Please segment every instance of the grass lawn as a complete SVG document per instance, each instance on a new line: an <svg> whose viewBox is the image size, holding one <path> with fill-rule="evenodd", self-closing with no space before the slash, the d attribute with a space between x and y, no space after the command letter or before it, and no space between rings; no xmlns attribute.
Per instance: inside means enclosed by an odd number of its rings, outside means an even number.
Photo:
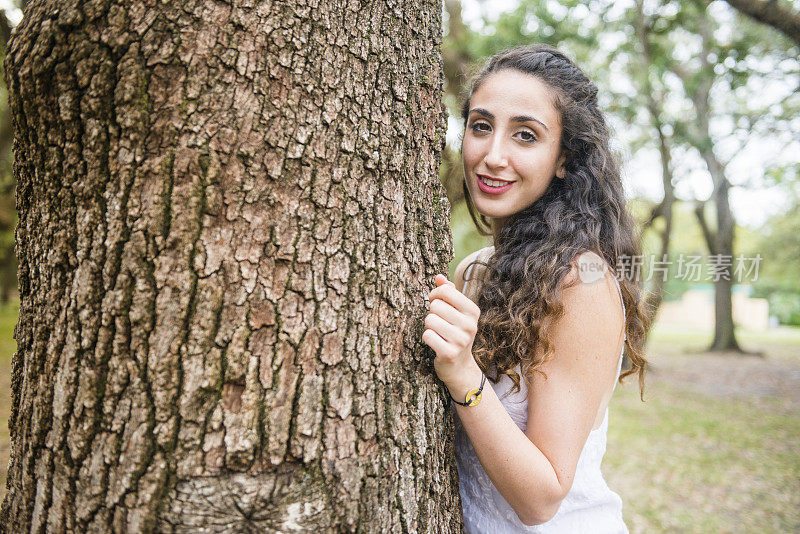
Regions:
<svg viewBox="0 0 800 534"><path fill-rule="evenodd" d="M701 392L667 379L672 371L667 362L684 361L689 365L706 357L700 350L710 342L710 334L702 331L690 332L656 328L651 335L648 353L654 368L663 370L647 376L644 404L640 400L633 376L617 387L611 404L607 451L602 468L610 487L622 496L624 518L632 532L699 532L703 533L744 532L800 532L800 410L784 399L761 395L757 399L744 390L740 395L718 396ZM6 422L10 411L10 360L16 346L13 336L18 310L17 304L0 308L0 419L0 497L5 495L6 468L9 454L9 434ZM766 333L741 331L738 338L745 349L762 351L766 356L764 365L775 362L800 374L800 329L779 329ZM745 365L744 360L731 357L730 366Z"/></svg>
<svg viewBox="0 0 800 534"><path fill-rule="evenodd" d="M771 411L769 399L755 404L745 399L735 400L709 397L687 389L653 380L647 383L644 403L640 401L634 382L629 379L624 385L617 387L609 416L608 449L603 464L603 472L610 487L622 496L624 518L632 532L798 532L800 524L800 414L786 414L778 402Z"/></svg>
<svg viewBox="0 0 800 534"><path fill-rule="evenodd" d="M609 416L608 447L602 470L610 487L622 496L624 518L632 532L701 532L705 533L774 532L799 532L800 528L800 413L797 402L787 402L785 396L755 395L751 392L791 391L790 389L749 387L748 381L767 381L770 375L763 372L742 375L733 368L719 381L726 393L718 395L712 380L691 381L692 373L679 374L681 366L702 367L709 365L765 369L775 366L786 375L787 368L794 377L788 384L800 384L800 329L783 328L768 332L738 331L738 340L744 349L762 352L766 358L707 355L701 351L711 342L711 333L657 328L650 334L648 357L659 372L646 375L645 402L640 401L637 384L632 376L616 389ZM690 377L685 385L674 379L677 375ZM735 379L741 381L740 394L730 393L736 388ZM795 387L794 398L800 395Z"/></svg>

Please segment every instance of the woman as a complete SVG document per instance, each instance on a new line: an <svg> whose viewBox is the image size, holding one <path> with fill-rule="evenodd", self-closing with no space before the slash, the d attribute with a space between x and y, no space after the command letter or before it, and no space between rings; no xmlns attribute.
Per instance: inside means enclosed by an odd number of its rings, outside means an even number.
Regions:
<svg viewBox="0 0 800 534"><path fill-rule="evenodd" d="M623 260L640 254L632 221L626 211L619 167L609 147L609 132L597 102L597 87L561 52L544 44L513 48L490 58L474 78L462 114L465 124L462 146L465 194L473 221L483 234L493 236L494 245L473 253L457 266L454 283L437 274L422 338L435 352L434 369L449 391L457 414L456 451L466 532L626 533L621 498L607 487L599 468L606 448L608 404L618 379L637 373L642 401L646 363L641 350L647 326L635 263ZM622 353L627 346L630 368L621 374Z"/></svg>

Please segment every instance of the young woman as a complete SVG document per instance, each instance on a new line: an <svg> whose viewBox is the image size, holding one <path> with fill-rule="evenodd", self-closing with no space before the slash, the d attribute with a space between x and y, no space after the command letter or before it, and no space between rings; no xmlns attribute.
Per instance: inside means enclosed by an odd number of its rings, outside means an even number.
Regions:
<svg viewBox="0 0 800 534"><path fill-rule="evenodd" d="M465 127L462 144L465 195L472 218L481 233L492 236L494 245L473 253L457 266L454 283L437 274L422 340L435 351L434 370L450 391L456 413L456 452L466 533L540 532L577 533L626 533L621 498L606 485L600 468L606 445L608 405L618 379L637 373L642 401L646 363L641 350L647 326L634 257L640 255L633 223L626 211L619 166L609 146L609 132L597 102L597 88L572 61L551 46L535 45L513 48L490 58L474 78L462 112ZM622 355L626 346L631 366L621 374Z"/></svg>

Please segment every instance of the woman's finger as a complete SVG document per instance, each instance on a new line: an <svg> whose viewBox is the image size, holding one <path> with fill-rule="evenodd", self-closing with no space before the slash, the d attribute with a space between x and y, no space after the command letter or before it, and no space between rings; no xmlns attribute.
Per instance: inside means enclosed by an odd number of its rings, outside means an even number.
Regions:
<svg viewBox="0 0 800 534"><path fill-rule="evenodd" d="M434 279L435 283L439 286L440 286L447 283L453 285L455 288L455 283L449 280L445 275L441 274L437 274Z"/></svg>
<svg viewBox="0 0 800 534"><path fill-rule="evenodd" d="M437 334L448 342L456 345L460 347L466 346L469 341L469 335L460 328L446 321L434 313L431 313L426 316L425 323L426 328L434 330Z"/></svg>
<svg viewBox="0 0 800 534"><path fill-rule="evenodd" d="M475 318L479 317L480 310L475 303L451 284L443 284L432 290L429 294L429 298L432 303L434 299L439 298L448 303L460 312Z"/></svg>
<svg viewBox="0 0 800 534"><path fill-rule="evenodd" d="M431 301L429 307L429 312L434 313L451 324L458 326L463 325L465 321L473 321L474 319L467 315L462 313L444 300L438 298Z"/></svg>
<svg viewBox="0 0 800 534"><path fill-rule="evenodd" d="M441 354L445 354L448 348L448 343L437 333L433 330L427 328L422 335L422 341L424 342L436 352L437 356Z"/></svg>

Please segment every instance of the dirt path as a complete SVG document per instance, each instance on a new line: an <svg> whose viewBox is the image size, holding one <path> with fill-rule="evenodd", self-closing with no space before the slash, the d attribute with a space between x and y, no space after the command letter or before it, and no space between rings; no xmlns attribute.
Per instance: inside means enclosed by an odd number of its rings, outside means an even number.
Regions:
<svg viewBox="0 0 800 534"><path fill-rule="evenodd" d="M699 352L686 354L650 355L651 365L648 369L648 378L682 386L713 397L750 398L755 399L777 399L789 411L800 412L800 361L786 358L747 356L736 354L717 354Z"/></svg>

